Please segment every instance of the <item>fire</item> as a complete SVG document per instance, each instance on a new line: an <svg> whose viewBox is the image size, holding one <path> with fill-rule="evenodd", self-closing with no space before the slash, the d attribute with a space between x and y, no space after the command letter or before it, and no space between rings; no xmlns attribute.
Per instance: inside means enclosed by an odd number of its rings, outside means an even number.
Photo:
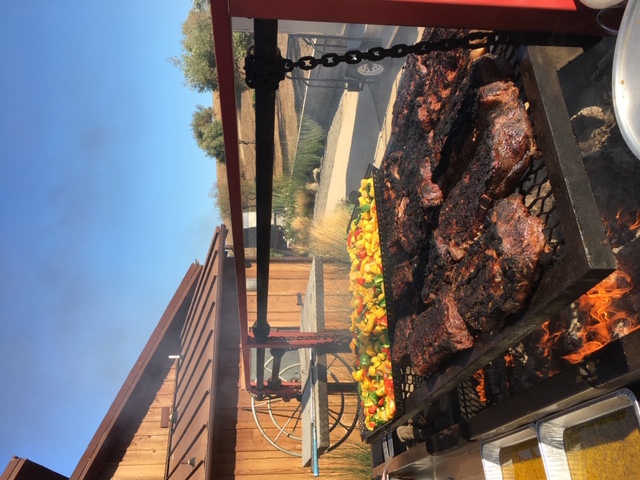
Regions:
<svg viewBox="0 0 640 480"><path fill-rule="evenodd" d="M513 354L509 353L508 353L504 355L505 362L505 366L507 367L511 367L515 366L515 360Z"/></svg>
<svg viewBox="0 0 640 480"><path fill-rule="evenodd" d="M541 326L544 333L542 337L536 346L542 350L542 355L546 362L547 371L539 371L537 372L539 376L545 376L550 377L559 372L550 368L552 357L552 352L555 346L562 336L562 332L551 333L550 326L550 320L546 320Z"/></svg>
<svg viewBox="0 0 640 480"><path fill-rule="evenodd" d="M640 229L640 210L631 210L620 207L615 216L609 219L603 216L602 218L606 228L606 233L613 247L620 247L632 239L634 234L634 231Z"/></svg>
<svg viewBox="0 0 640 480"><path fill-rule="evenodd" d="M629 229L630 230L632 231L637 229L640 228L640 209L636 214L636 219L635 223L630 226Z"/></svg>
<svg viewBox="0 0 640 480"><path fill-rule="evenodd" d="M482 402L487 402L484 373L484 369L480 369L473 375L474 379L478 382L478 384L475 389L478 394L479 400Z"/></svg>
<svg viewBox="0 0 640 480"><path fill-rule="evenodd" d="M617 270L580 298L577 303L579 311L589 315L587 322L583 325L579 333L579 337L582 342L582 346L578 351L562 357L571 363L578 363L587 355L601 348L612 340L630 333L640 327L639 319L618 308L615 303L633 288L632 279L627 273Z"/></svg>
<svg viewBox="0 0 640 480"><path fill-rule="evenodd" d="M635 221L636 222L632 223L634 214L631 212L627 213L623 213L624 209L625 208L621 207L620 208L615 216L618 227L622 229L628 228L630 230L634 230L640 228L640 209L635 214Z"/></svg>
<svg viewBox="0 0 640 480"><path fill-rule="evenodd" d="M550 320L546 320L541 326L541 327L544 332L543 336L540 341L536 345L537 347L543 350L543 357L549 361L551 360L551 355L554 345L558 342L562 335L562 332L556 332L552 334L550 331Z"/></svg>

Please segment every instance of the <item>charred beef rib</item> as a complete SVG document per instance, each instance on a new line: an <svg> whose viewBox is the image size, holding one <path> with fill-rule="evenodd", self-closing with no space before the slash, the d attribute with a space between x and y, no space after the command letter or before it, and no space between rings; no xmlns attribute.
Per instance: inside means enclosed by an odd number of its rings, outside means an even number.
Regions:
<svg viewBox="0 0 640 480"><path fill-rule="evenodd" d="M401 366L410 364L411 346L414 326L416 322L416 315L409 315L399 319L395 324L394 339L391 348L392 361L394 365Z"/></svg>
<svg viewBox="0 0 640 480"><path fill-rule="evenodd" d="M488 216L483 234L472 246L467 256L452 269L448 279L454 292L454 296L461 316L471 328L481 331L493 332L502 326L506 317L520 310L524 304L532 288L540 257L546 246L546 240L543 232L544 222L539 218L531 215L525 206L521 195L516 194L497 202Z"/></svg>
<svg viewBox="0 0 640 480"><path fill-rule="evenodd" d="M506 82L500 81L479 88L479 106L474 130L463 147L463 151L474 154L461 179L454 187L444 202L439 217L439 224L434 234L436 245L440 254L448 252L455 261L461 260L466 250L479 234L488 210L494 201L512 193L528 167L535 150L532 127L524 107L518 98L520 90L510 81Z"/></svg>
<svg viewBox="0 0 640 480"><path fill-rule="evenodd" d="M440 187L432 180L432 173L439 163L443 146L446 142L458 112L471 87L470 62L471 55L469 50L457 49L447 52L433 52L420 56L411 55L407 60L394 106L392 132L388 154L381 164L386 192L384 197L394 215L388 247L391 252L406 253L409 257L419 255L426 239L426 217L431 209L441 205L443 197ZM427 29L422 39L426 41L436 41L446 38L463 36L466 32L461 30Z"/></svg>
<svg viewBox="0 0 640 480"><path fill-rule="evenodd" d="M466 165L465 170L445 200L439 214L438 224L430 241L431 246L428 250L427 270L422 290L423 301L428 304L435 299L443 282L443 276L459 261L464 257L470 246L481 234L485 218L494 201L512 193L523 174L529 166L535 151L532 127L524 107L520 101L518 88L510 81L499 81L479 88L479 105L475 115L473 132L451 154L450 167ZM449 178L455 177L455 173L449 172ZM465 155L467 160L460 160Z"/></svg>
<svg viewBox="0 0 640 480"><path fill-rule="evenodd" d="M440 299L420 315L416 319L412 334L410 349L410 359L415 372L419 375L428 375L433 373L449 358L458 351L464 350L473 346L473 338L469 332L465 323L459 312L452 291L444 290Z"/></svg>
<svg viewBox="0 0 640 480"><path fill-rule="evenodd" d="M525 303L534 282L540 256L545 247L542 221L531 215L519 195L512 195L535 154L533 130L518 89L512 81L512 70L505 59L476 51L459 49L408 57L398 91L388 152L380 167L383 203L378 205L378 214L386 215L384 245L390 257L385 260L385 272L390 278L394 335L391 352L393 361L400 366L411 364L417 375L433 374L455 353L473 346L474 334L497 331L509 315L518 311ZM468 32L460 30L426 29L423 40L432 41L463 36Z"/></svg>

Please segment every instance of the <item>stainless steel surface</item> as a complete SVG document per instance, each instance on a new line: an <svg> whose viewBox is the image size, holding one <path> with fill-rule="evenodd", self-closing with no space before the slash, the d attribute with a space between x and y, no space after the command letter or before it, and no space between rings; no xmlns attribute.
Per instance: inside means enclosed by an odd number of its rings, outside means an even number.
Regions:
<svg viewBox="0 0 640 480"><path fill-rule="evenodd" d="M638 59L638 47L640 43L640 0L630 0L626 7L616 42L613 65L612 86L614 108L618 125L625 141L636 157L640 158L640 100L638 96L640 92L640 63Z"/></svg>
<svg viewBox="0 0 640 480"><path fill-rule="evenodd" d="M622 389L598 399L585 403L567 411L562 412L537 423L536 427L540 448L548 478L557 479L571 478L567 454L564 441L564 433L568 428L617 411L626 407L633 406L637 417L640 422L640 411L637 400L631 391L627 389Z"/></svg>
<svg viewBox="0 0 640 480"><path fill-rule="evenodd" d="M499 437L488 442L483 443L481 447L482 464L484 471L486 480L503 480L504 478L500 461L500 452L503 448L515 445L522 442L536 438L536 430L534 424L530 424L511 433Z"/></svg>
<svg viewBox="0 0 640 480"><path fill-rule="evenodd" d="M420 444L399 455L390 459L385 463L374 468L372 472L373 479L386 471L390 479L435 480L453 479L458 480L484 480L479 442L472 442L445 454L434 456L428 453L425 444Z"/></svg>

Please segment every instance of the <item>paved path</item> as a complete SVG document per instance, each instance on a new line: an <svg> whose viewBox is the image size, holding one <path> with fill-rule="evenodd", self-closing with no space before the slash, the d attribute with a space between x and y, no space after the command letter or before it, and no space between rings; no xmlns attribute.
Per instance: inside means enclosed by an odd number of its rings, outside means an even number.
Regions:
<svg viewBox="0 0 640 480"><path fill-rule="evenodd" d="M391 123L391 116L397 86L405 60L388 58L381 61L386 70L373 82L365 84L361 92L344 92L330 128L327 139L327 143L316 200L314 215L320 215L332 211L339 202L347 197L350 192L359 188L360 182L370 164L379 165L382 159L390 133ZM407 29L400 30L393 43L413 44L418 40L418 29Z"/></svg>

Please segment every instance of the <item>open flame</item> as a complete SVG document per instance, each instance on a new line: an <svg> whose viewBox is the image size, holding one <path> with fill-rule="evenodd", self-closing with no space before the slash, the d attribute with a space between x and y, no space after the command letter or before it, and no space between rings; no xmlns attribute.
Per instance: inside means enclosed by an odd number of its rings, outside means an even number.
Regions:
<svg viewBox="0 0 640 480"><path fill-rule="evenodd" d="M479 383L475 388L478 395L479 400L482 402L487 402L485 383L484 373L484 369L481 369L474 373L473 378Z"/></svg>
<svg viewBox="0 0 640 480"><path fill-rule="evenodd" d="M552 352L556 344L562 336L564 332L558 331L551 334L550 325L551 321L548 320L541 325L541 327L544 333L542 337L536 346L542 350L542 356L547 362L547 367L549 367L552 357ZM558 372L550 370L545 371L545 375L552 376ZM540 371L538 375L543 375Z"/></svg>
<svg viewBox="0 0 640 480"><path fill-rule="evenodd" d="M507 384L512 385L515 391L521 391L540 380L548 378L560 372L568 363L579 364L585 357L611 342L640 328L640 286L635 248L640 244L640 210L620 208L612 221L607 223L607 233L614 236L609 238L620 268L577 300L575 304L545 322L527 338L520 343L520 349L515 347L504 354L504 364L509 370ZM476 390L480 399L486 403L484 371L480 370L473 375L477 385ZM636 242L631 250L627 250L632 242Z"/></svg>
<svg viewBox="0 0 640 480"><path fill-rule="evenodd" d="M588 319L579 331L578 336L582 343L582 348L562 358L574 364L579 362L587 355L601 348L612 340L630 333L640 327L638 316L633 316L616 306L616 300L620 299L633 288L631 276L617 269L616 271L584 295L577 301L578 310L589 315Z"/></svg>
<svg viewBox="0 0 640 480"><path fill-rule="evenodd" d="M636 214L636 221L628 229L632 231L640 228L640 209Z"/></svg>
<svg viewBox="0 0 640 480"><path fill-rule="evenodd" d="M505 365L507 367L511 367L515 366L515 360L513 354L508 352L504 355Z"/></svg>
<svg viewBox="0 0 640 480"><path fill-rule="evenodd" d="M615 215L609 220L603 216L602 220L605 225L607 236L610 240L612 247L619 247L637 237L639 232L634 232L640 228L640 210L631 210L624 207L620 207Z"/></svg>

